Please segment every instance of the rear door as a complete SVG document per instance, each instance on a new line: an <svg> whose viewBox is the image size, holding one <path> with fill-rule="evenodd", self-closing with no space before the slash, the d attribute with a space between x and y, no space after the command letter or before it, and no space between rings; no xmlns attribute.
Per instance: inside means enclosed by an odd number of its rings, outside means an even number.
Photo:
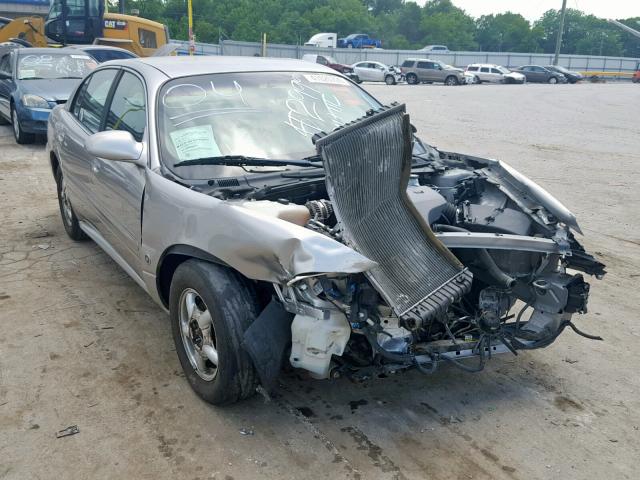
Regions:
<svg viewBox="0 0 640 480"><path fill-rule="evenodd" d="M434 62L426 61L417 61L417 70L420 81L436 81L437 79L435 73L435 69L434 71L435 66Z"/></svg>
<svg viewBox="0 0 640 480"><path fill-rule="evenodd" d="M57 126L56 133L60 147L59 155L62 163L66 186L72 202L74 209L80 218L87 220L100 230L99 219L97 212L93 180L93 163L95 159L85 151L85 142L89 136L99 131L105 111L105 105L119 71L115 67L96 71L84 80L74 98L70 110L64 109L61 114L62 122Z"/></svg>
<svg viewBox="0 0 640 480"><path fill-rule="evenodd" d="M533 78L535 82L546 82L548 78L548 72L544 69L540 67L536 66L530 66Z"/></svg>
<svg viewBox="0 0 640 480"><path fill-rule="evenodd" d="M371 68L371 64L368 62L361 62L356 64L354 68L355 73L357 74L360 80L368 81L373 79L373 77Z"/></svg>
<svg viewBox="0 0 640 480"><path fill-rule="evenodd" d="M534 71L533 71L531 66L525 66L521 68L520 73L521 73L525 76L527 81L530 82L535 82L537 81L535 75Z"/></svg>
<svg viewBox="0 0 640 480"><path fill-rule="evenodd" d="M141 206L145 183L145 169L131 163L94 158L92 171L94 175L94 192L103 235L112 246L139 275L140 272L139 250L141 235ZM101 130L120 130L129 132L136 141L146 143L147 110L146 93L143 79L134 72L124 69L105 109L106 115ZM146 159L147 151L146 147L142 153Z"/></svg>

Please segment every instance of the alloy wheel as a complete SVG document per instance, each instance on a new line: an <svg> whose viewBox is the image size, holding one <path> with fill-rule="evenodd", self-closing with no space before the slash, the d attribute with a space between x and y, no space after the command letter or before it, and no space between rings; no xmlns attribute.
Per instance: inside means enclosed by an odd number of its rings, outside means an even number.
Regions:
<svg viewBox="0 0 640 480"><path fill-rule="evenodd" d="M219 365L218 352L216 348L216 336L210 311L202 298L197 291L191 288L187 288L181 294L179 301L179 313L180 333L188 360L198 376L207 382L214 379L217 373Z"/></svg>

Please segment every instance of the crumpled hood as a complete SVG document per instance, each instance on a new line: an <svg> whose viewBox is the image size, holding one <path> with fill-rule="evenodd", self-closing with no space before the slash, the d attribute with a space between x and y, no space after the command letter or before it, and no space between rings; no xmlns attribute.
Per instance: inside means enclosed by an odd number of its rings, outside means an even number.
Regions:
<svg viewBox="0 0 640 480"><path fill-rule="evenodd" d="M18 80L19 87L18 88L21 94L33 94L41 97L48 101L56 102L67 101L71 93L81 80L79 79L35 79L33 80Z"/></svg>

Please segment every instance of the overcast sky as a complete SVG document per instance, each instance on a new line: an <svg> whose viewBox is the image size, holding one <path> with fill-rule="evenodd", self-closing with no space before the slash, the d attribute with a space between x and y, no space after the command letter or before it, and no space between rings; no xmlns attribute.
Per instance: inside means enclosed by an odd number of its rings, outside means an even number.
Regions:
<svg viewBox="0 0 640 480"><path fill-rule="evenodd" d="M465 10L470 16L477 17L487 14L494 14L509 11L520 14L530 21L536 20L541 17L544 12L550 9L561 9L562 0L451 0L455 5ZM640 0L567 0L567 8L574 8L599 17L619 19L640 16ZM417 3L423 5L426 0L417 0Z"/></svg>

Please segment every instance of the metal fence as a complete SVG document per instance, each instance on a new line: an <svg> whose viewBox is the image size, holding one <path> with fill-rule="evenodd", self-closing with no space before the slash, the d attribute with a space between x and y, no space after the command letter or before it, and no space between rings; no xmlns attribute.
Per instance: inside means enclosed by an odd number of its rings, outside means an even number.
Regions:
<svg viewBox="0 0 640 480"><path fill-rule="evenodd" d="M507 67L515 67L528 64L549 65L553 63L553 54L522 53L472 52L428 53L411 50L355 49L344 49L322 48L276 44L267 44L267 57L300 58L305 54L317 54L332 55L339 63L350 64L365 60L379 61L391 65L400 65L406 58L427 58L436 59L457 67L464 67L472 63L487 63L503 65ZM627 73L634 72L640 59L634 58L575 55L560 55L558 64L573 70ZM261 55L261 43L225 40L220 45L196 43L196 55L223 55L250 56ZM171 40L180 45L179 53L184 54L188 51L188 42Z"/></svg>

